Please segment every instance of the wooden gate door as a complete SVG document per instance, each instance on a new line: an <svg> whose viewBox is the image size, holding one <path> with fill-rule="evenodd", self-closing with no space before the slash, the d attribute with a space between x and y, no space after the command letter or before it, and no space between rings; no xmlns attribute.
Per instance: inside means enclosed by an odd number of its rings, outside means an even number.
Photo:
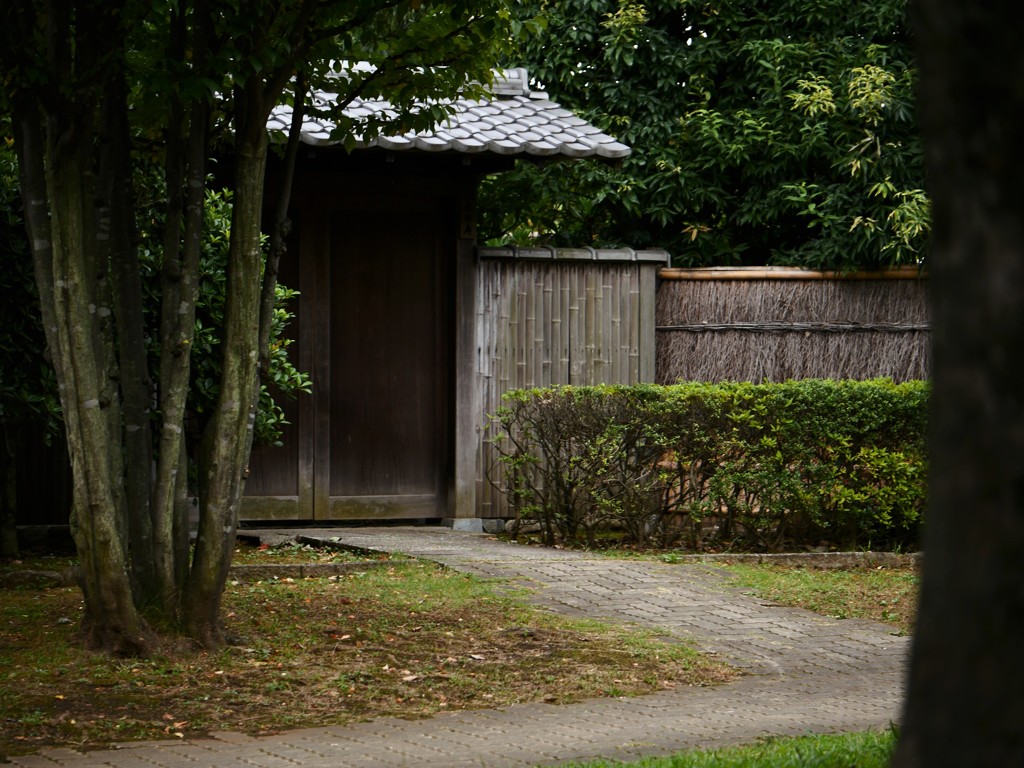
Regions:
<svg viewBox="0 0 1024 768"><path fill-rule="evenodd" d="M241 517L245 520L354 520L438 518L446 516L454 469L452 404L454 371L451 361L451 310L454 237L451 208L444 198L421 195L402 199L392 193L368 196L361 209L354 194L339 196L337 206L319 197L319 205L305 207L290 253L299 257L282 261L281 281L300 290L296 321L289 329L298 366L312 376L313 392L283 403L289 423L279 447L254 449Z"/></svg>
<svg viewBox="0 0 1024 768"><path fill-rule="evenodd" d="M329 214L329 301L324 324L330 343L317 345L317 356L328 354L329 391L315 395L318 427L314 461L315 519L435 518L445 516L451 449L449 406L448 280L446 271L444 218L428 206L426 210L393 210L339 211Z"/></svg>

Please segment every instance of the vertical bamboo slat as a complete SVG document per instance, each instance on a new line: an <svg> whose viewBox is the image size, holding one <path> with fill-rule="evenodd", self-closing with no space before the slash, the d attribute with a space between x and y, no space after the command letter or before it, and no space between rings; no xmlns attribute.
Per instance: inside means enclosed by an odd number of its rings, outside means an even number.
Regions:
<svg viewBox="0 0 1024 768"><path fill-rule="evenodd" d="M570 308L571 302L569 277L564 270L557 270L553 274L558 290L559 303L558 314L558 326L553 331L557 331L558 361L557 371L553 375L551 384L565 385L569 383L570 360L571 346L569 341L570 335Z"/></svg>
<svg viewBox="0 0 1024 768"><path fill-rule="evenodd" d="M490 482L498 467L498 455L489 441L495 430L487 430L487 416L499 410L502 395L512 388L569 384L626 384L640 381L642 350L649 341L642 338L645 312L654 315L654 284L641 281L641 272L655 270L651 264L581 259L577 257L561 259L483 258L479 265L477 335L479 342L478 376L481 395L480 434L477 494L481 517L502 518L510 515L505 498Z"/></svg>
<svg viewBox="0 0 1024 768"><path fill-rule="evenodd" d="M587 270L581 274L583 289L581 306L583 310L583 328L584 340L583 344L584 362L580 384L593 385L596 379L602 375L597 358L597 322L601 308L598 304L600 294L594 285L598 278L593 271Z"/></svg>
<svg viewBox="0 0 1024 768"><path fill-rule="evenodd" d="M635 338L639 339L640 318L639 297L640 293L639 282L639 274L630 275L628 296L624 300L625 304L624 311L628 312L628 328L627 335L630 339ZM634 347L630 345L627 349L628 361L628 376L630 380L641 381L640 372L641 342Z"/></svg>

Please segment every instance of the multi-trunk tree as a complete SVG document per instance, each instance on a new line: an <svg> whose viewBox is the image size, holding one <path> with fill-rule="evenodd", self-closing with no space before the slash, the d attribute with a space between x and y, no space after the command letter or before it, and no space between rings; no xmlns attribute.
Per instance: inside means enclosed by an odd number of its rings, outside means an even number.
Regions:
<svg viewBox="0 0 1024 768"><path fill-rule="evenodd" d="M509 39L509 20L502 3L357 0L330 3L317 0L164 3L151 0L80 0L73 2L13 0L2 9L3 100L12 117L24 209L46 337L57 379L73 473L74 501L71 518L85 600L83 632L86 645L117 654L145 653L153 643L153 626L179 626L205 647L223 642L220 603L233 546L273 308L277 269L287 220L288 189L277 189L269 256L263 245L264 176L269 146L266 122L273 107L287 100L300 116L314 86L334 91L339 139L431 125L444 114L443 100L471 80L486 80L498 48ZM232 207L217 399L195 454L195 487L190 489L185 424L208 160L215 150L232 171ZM166 184L158 366L151 366L143 333L144 301L133 206L133 154L139 147L162 160ZM396 109L373 124L356 124L338 112L356 96L386 96ZM199 508L198 538L189 553L186 514L193 491ZM359 60L374 65L335 72L334 67Z"/></svg>
<svg viewBox="0 0 1024 768"><path fill-rule="evenodd" d="M612 244L669 249L678 265L779 264L849 269L916 263L924 257L929 217L913 96L914 74L904 0L565 0L518 4L525 17L538 12L545 23L539 34L520 39L508 63L526 67L550 96L631 146L634 152L617 168L594 162L522 166L487 183L482 193L482 235L501 241L544 241L558 245Z"/></svg>

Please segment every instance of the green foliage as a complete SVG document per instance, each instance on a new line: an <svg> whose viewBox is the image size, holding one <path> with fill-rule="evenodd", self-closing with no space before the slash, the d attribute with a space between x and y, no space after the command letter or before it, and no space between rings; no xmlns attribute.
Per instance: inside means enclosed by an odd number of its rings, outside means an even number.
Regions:
<svg viewBox="0 0 1024 768"><path fill-rule="evenodd" d="M570 768L708 768L851 768L887 768L897 741L897 732L893 729L881 732L868 731L859 733L812 735L789 738L768 738L757 744L714 750L693 750L666 757L647 758L630 763L598 761L574 764Z"/></svg>
<svg viewBox="0 0 1024 768"><path fill-rule="evenodd" d="M485 183L481 205L483 235L495 242L537 240L559 245L612 244L667 247L680 265L771 264L847 269L918 263L924 259L930 218L913 97L915 71L909 50L905 0L848 3L837 0L786 0L772 2L641 0L559 0L521 4L523 18L539 14L544 32L521 38L510 63L526 66L555 99L634 148L619 169L595 161L522 167Z"/></svg>
<svg viewBox="0 0 1024 768"><path fill-rule="evenodd" d="M62 428L55 373L44 355L46 344L40 321L31 257L21 218L16 163L13 153L5 143L0 149L0 254L4 268L0 272L0 288L6 298L0 310L0 420L6 424L20 423L40 426L50 438ZM225 274L230 228L231 204L230 192L208 192L205 213L206 230L204 239L190 397L191 410L200 422L213 407L217 396L220 365L220 336L226 292ZM279 399L311 390L310 377L294 367L287 352L293 341L284 334L294 315L288 308L298 292L279 284L271 338L269 364L260 393L254 439L257 444L276 444L286 423ZM155 356L159 354L158 335L159 280L161 252L159 239L162 219L154 189L146 189L139 206L142 240L139 246L147 298L150 347Z"/></svg>
<svg viewBox="0 0 1024 768"><path fill-rule="evenodd" d="M222 331L227 293L227 263L230 234L232 198L229 190L215 191L209 190L204 207L204 234L199 272L195 336L192 344L191 377L188 408L194 421L190 426L191 433L198 435L216 404L222 367ZM282 429L287 423L279 400L311 391L312 384L308 375L295 367L287 351L293 341L284 335L294 315L288 307L299 293L279 283L276 288L276 302L272 326L267 370L262 375L254 432L254 443L258 445L279 444ZM140 251L148 299L151 347L157 352L160 263L162 259L162 214L158 208L144 209L143 243Z"/></svg>
<svg viewBox="0 0 1024 768"><path fill-rule="evenodd" d="M658 396L658 388L634 387L567 388L515 390L506 394L497 416L508 444L498 438L510 501L518 519L537 519L543 524L546 541L552 545L557 538L593 544L596 532L613 524L623 525L640 541L647 537L650 519L662 507L664 486L657 462L665 447L645 423L648 409Z"/></svg>
<svg viewBox="0 0 1024 768"><path fill-rule="evenodd" d="M190 408L202 424L207 417L216 404L222 367L221 329L223 325L226 298L228 293L226 276L231 216L231 193L208 191L204 208L205 224L203 252L200 261L200 276L191 375ZM295 367L289 357L288 350L293 341L283 335L294 314L287 308L298 292L278 283L271 330L268 365L262 377L254 433L254 444L261 445L279 444L282 429L287 422L279 401L281 397L294 397L299 393L310 393L312 385L309 376Z"/></svg>
<svg viewBox="0 0 1024 768"><path fill-rule="evenodd" d="M593 544L598 530L619 529L634 543L669 545L683 538L690 547L735 547L774 550L824 542L847 547L913 545L923 520L926 489L925 417L929 387L921 382L803 380L776 384L682 384L671 386L565 387L510 391L496 417L501 432L494 438L505 473L506 492L518 520L540 521L549 544L560 540Z"/></svg>

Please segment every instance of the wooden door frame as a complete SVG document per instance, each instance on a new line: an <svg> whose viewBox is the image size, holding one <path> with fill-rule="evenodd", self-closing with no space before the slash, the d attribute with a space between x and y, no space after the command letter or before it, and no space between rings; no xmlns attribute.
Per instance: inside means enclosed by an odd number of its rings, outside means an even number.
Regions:
<svg viewBox="0 0 1024 768"><path fill-rule="evenodd" d="M329 520L365 519L365 515L331 514L329 461L315 461L318 449L330 444L330 426L315 417L325 406L323 399L330 397L330 362L326 355L319 354L330 342L329 314L318 310L329 301L329 284L318 273L317 256L330 250L329 211L370 205L384 210L396 208L396 199L438 200L451 229L441 233L446 284L446 323L441 331L449 336L444 381L448 445L439 503L430 515L379 507L371 519L464 518L477 516L477 459L479 395L476 383L477 350L474 331L476 310L475 195L480 176L478 169L463 162L445 175L350 175L331 173L329 168L305 171L296 181L293 200L299 248L285 257L299 259L299 330L296 337L297 366L314 377L313 394L299 396L297 405L298 475L296 496L250 496L243 499L242 520Z"/></svg>
<svg viewBox="0 0 1024 768"><path fill-rule="evenodd" d="M314 416L317 424L316 465L320 467L315 481L314 520L333 520L440 519L446 515L452 466L453 424L451 416L453 380L451 328L454 245L454 211L451 200L442 196L412 195L389 195L387 201L345 200L340 204L329 202L325 205L327 220L331 222L324 248L318 255L318 286L328 286L330 301L319 305L321 315L317 320L315 356L325 368L318 407L325 408ZM395 227L401 229L403 218L418 220L417 228L425 224L427 232L420 231L418 244L427 252L420 255L431 260L426 271L432 275L428 318L433 328L433 348L426 353L427 364L418 372L426 372L432 399L424 404L432 424L426 433L435 450L415 455L424 460L434 489L432 493L410 491L379 495L370 491L353 495L337 493L336 465L331 456L336 448L330 428L334 419L339 417L332 399L337 388L331 377L337 373L335 357L337 338L331 338L336 329L333 313L339 295L334 284L340 259L367 259L364 255L348 251L345 241L332 242L338 219L358 219L361 212L378 219L381 213L393 218ZM371 269L387 271L390 265L364 262L355 269L370 265Z"/></svg>

